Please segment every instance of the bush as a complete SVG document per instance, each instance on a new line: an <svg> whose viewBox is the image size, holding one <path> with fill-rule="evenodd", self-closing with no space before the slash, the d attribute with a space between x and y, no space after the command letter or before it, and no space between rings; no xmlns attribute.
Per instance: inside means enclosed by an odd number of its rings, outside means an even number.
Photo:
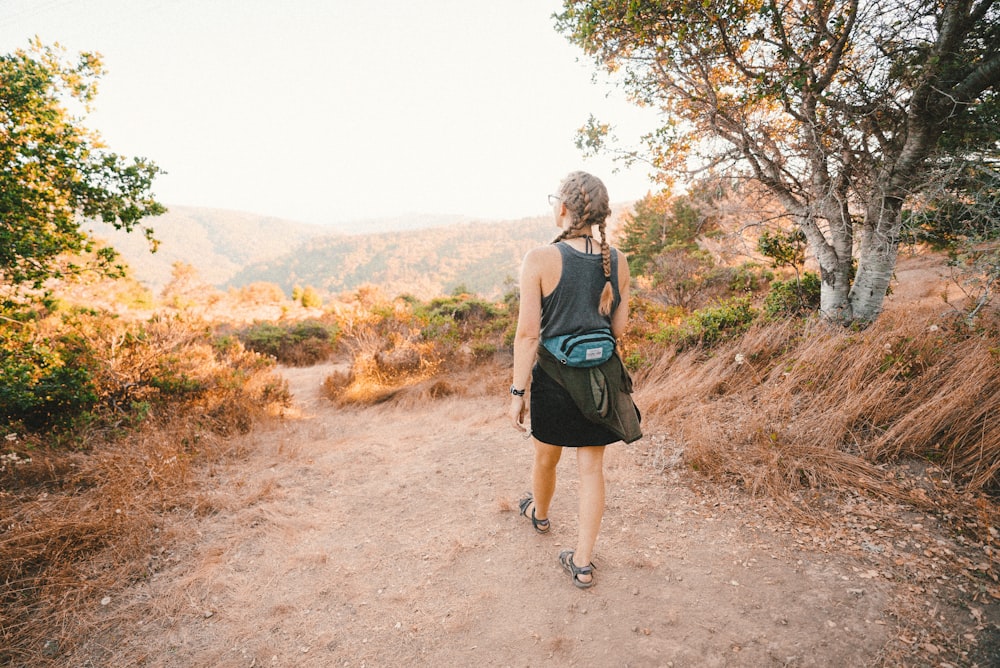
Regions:
<svg viewBox="0 0 1000 668"><path fill-rule="evenodd" d="M298 301L299 301L304 308L318 308L322 306L323 302L322 298L314 288L310 286L306 286L302 292Z"/></svg>
<svg viewBox="0 0 1000 668"><path fill-rule="evenodd" d="M698 310L683 319L679 324L668 326L653 336L659 342L673 343L678 349L699 345L712 345L721 341L733 338L747 330L758 314L748 297L738 297L720 302L713 306Z"/></svg>
<svg viewBox="0 0 1000 668"><path fill-rule="evenodd" d="M0 452L0 515L4 518L0 568L0 666L53 665L96 625L117 626L118 620L89 614L102 608L97 601L105 593L148 577L160 554L186 533L184 522L213 510L212 493L190 474L196 467L245 453L246 443L225 437L249 431L256 421L288 404L287 384L271 372L273 362L230 339L214 339L208 329L179 319L156 319L140 323L94 312L79 312L60 317L36 317L19 321L0 320L0 391L7 420L13 410L21 423L14 431L2 432L5 452ZM22 427L34 417L41 428L64 422L74 430L29 434ZM78 452L67 452L64 446L70 438Z"/></svg>
<svg viewBox="0 0 1000 668"><path fill-rule="evenodd" d="M757 293L767 288L774 278L773 272L755 263L747 262L738 266L724 268L723 273L727 282L727 287L730 292L739 294L748 293Z"/></svg>
<svg viewBox="0 0 1000 668"><path fill-rule="evenodd" d="M273 357L282 363L294 366L308 366L327 359L334 350L339 334L339 328L335 325L327 324L317 320L306 320L290 325L282 325L266 322L258 322L238 334L240 339L248 349Z"/></svg>
<svg viewBox="0 0 1000 668"><path fill-rule="evenodd" d="M513 325L516 325L516 311L489 303L469 294L464 293L457 296L433 299L428 304L414 306L414 316L420 326L421 337L427 341L436 341L448 347L462 347L479 356L488 356L507 345L508 333L512 341Z"/></svg>
<svg viewBox="0 0 1000 668"><path fill-rule="evenodd" d="M20 427L33 431L69 427L94 407L98 401L88 349L84 341L71 335L63 335L50 338L37 332L37 323L23 322L17 326L0 329L0 375L3 379L0 389L0 419L15 428Z"/></svg>
<svg viewBox="0 0 1000 668"><path fill-rule="evenodd" d="M821 280L815 272L805 272L801 278L773 282L764 302L764 311L768 317L793 316L816 311L820 305Z"/></svg>

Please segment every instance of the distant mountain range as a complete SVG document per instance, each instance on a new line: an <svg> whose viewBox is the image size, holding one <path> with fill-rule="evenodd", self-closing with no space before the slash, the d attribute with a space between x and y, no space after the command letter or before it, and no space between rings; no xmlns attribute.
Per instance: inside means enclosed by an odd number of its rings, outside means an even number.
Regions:
<svg viewBox="0 0 1000 668"><path fill-rule="evenodd" d="M196 268L202 280L212 285L221 286L248 264L287 253L308 239L332 232L327 228L236 211L178 206L171 206L166 214L146 220L160 242L158 251L150 253L148 244L140 232L125 233L99 221L85 225L95 237L106 241L119 252L129 265L136 279L156 293L170 281L174 262L182 262Z"/></svg>
<svg viewBox="0 0 1000 668"><path fill-rule="evenodd" d="M422 299L452 292L460 286L489 299L501 296L517 276L521 259L529 249L552 239L557 232L549 215L512 221L471 222L458 216L410 216L364 221L348 227L350 234L331 228L235 211L177 206L171 206L168 213L148 221L161 243L158 252L151 254L141 233L126 234L100 222L87 226L95 236L105 240L118 250L131 268L134 277L157 294L171 278L173 263L180 262L193 266L203 281L220 288L239 287L258 282L274 283L290 295L294 286L310 286L330 296L368 284L379 286L387 295L410 294Z"/></svg>
<svg viewBox="0 0 1000 668"><path fill-rule="evenodd" d="M468 223L423 229L365 235L316 237L300 244L293 252L250 264L228 281L228 286L238 286L257 281L273 282L289 293L295 285L313 287L326 294L337 294L367 284L376 285L389 295L409 293L422 299L450 293L460 286L484 297L496 297L503 293L505 283L517 276L522 257L531 248L552 238L555 231L550 220L544 217L501 223Z"/></svg>

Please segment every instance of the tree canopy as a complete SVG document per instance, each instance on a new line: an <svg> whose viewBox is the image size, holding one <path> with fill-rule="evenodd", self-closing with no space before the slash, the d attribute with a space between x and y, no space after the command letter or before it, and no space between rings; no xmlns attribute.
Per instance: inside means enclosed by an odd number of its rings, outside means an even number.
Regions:
<svg viewBox="0 0 1000 668"><path fill-rule="evenodd" d="M71 63L60 48L43 46L36 38L28 49L0 56L0 271L1 301L8 304L25 290L43 290L46 281L89 267L110 274L119 273L112 248L96 248L93 239L80 227L83 219L100 219L128 232L139 226L153 245L152 230L141 223L143 217L158 215L166 209L151 196L152 181L161 171L154 163L142 158L129 159L106 150L97 134L83 126L84 115L89 112L103 68L98 54L82 53ZM81 255L94 252L85 264L76 264ZM77 258L63 263L65 257Z"/></svg>
<svg viewBox="0 0 1000 668"><path fill-rule="evenodd" d="M846 321L869 321L879 314L895 264L905 203L940 181L946 167L999 154L1000 128L989 120L995 117L995 90L1000 80L1000 10L994 0L566 0L556 26L605 68L618 74L635 102L659 107L667 121L646 135L644 154L659 171L681 175L692 167L756 180L770 190L806 237L823 275L821 310L828 317ZM586 129L589 144L599 146L609 127L592 119Z"/></svg>

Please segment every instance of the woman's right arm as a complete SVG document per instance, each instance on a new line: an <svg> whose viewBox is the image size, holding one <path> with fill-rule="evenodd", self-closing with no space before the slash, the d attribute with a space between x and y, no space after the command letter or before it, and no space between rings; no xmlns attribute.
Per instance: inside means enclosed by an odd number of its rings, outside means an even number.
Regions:
<svg viewBox="0 0 1000 668"><path fill-rule="evenodd" d="M520 290L518 323L514 341L513 387L519 390L527 389L535 359L540 334L541 304L542 249L535 249L526 255L522 264L519 285ZM526 409L524 396L512 396L509 414L515 426L524 431L524 420Z"/></svg>

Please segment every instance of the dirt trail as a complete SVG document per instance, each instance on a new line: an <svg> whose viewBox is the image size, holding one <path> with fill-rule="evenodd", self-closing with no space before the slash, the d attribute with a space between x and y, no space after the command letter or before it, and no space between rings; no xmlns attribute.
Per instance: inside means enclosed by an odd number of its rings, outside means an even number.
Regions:
<svg viewBox="0 0 1000 668"><path fill-rule="evenodd" d="M442 399L415 410L387 407L340 411L319 397L319 386L329 367L283 370L297 403L278 425L255 433L246 460L215 471L217 491L205 499L217 511L193 521L189 541L154 576L119 595L108 608L130 621L102 651L118 665L219 666L853 666L872 665L896 628L889 610L897 586L854 557L829 553L736 505L700 497L680 482L675 459L655 432L638 444L610 446L607 458L607 511L595 557L597 585L586 592L575 588L557 563L557 553L575 540L576 468L572 452L563 456L550 536L537 535L517 512L517 498L527 489L531 447L504 420L504 398ZM84 647L93 665L103 665L99 642Z"/></svg>

